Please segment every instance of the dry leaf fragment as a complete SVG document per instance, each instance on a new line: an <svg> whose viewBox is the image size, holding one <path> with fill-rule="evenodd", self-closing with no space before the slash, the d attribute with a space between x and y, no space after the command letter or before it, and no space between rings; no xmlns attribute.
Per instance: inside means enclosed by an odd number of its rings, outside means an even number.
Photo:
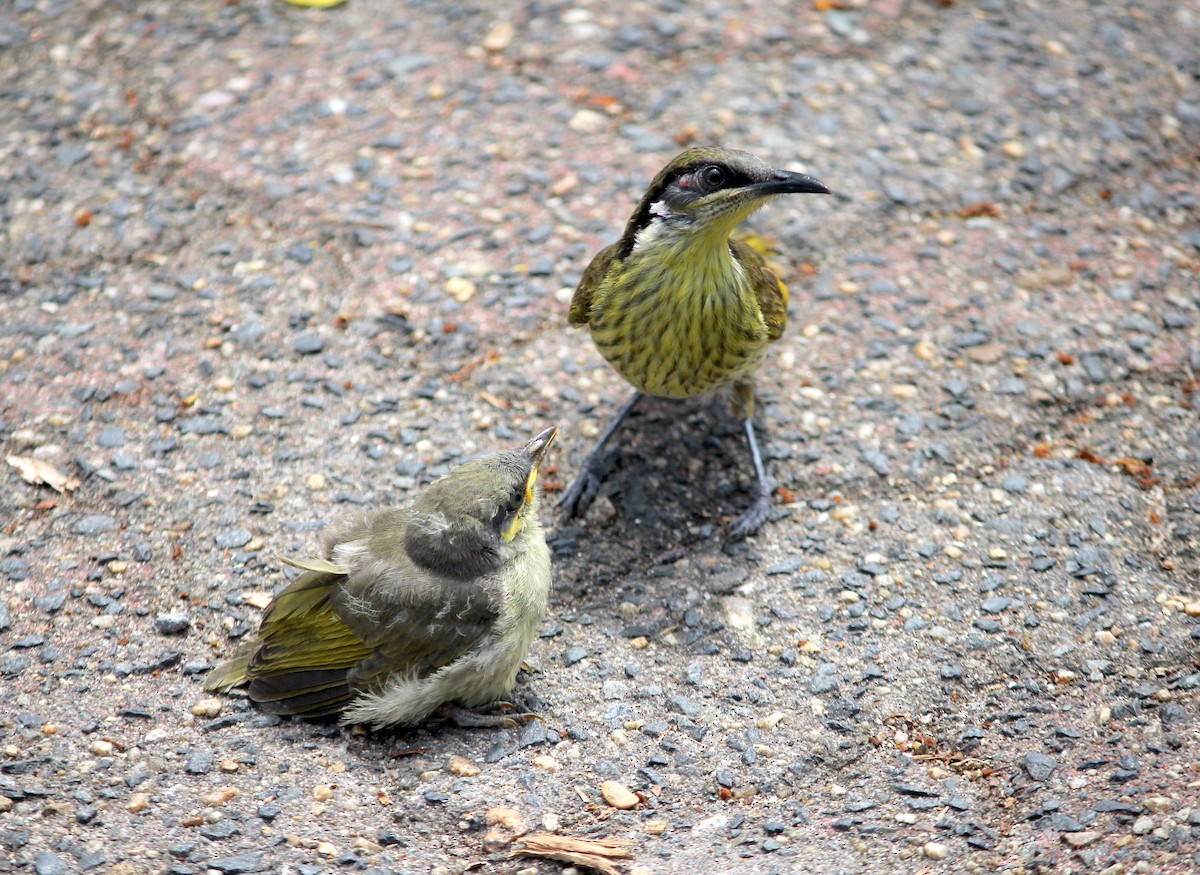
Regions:
<svg viewBox="0 0 1200 875"><path fill-rule="evenodd" d="M76 489L80 484L78 479L65 474L52 465L42 460L26 456L8 455L5 460L9 465L17 469L19 475L27 482L34 485L45 484L60 493Z"/></svg>
<svg viewBox="0 0 1200 875"><path fill-rule="evenodd" d="M518 839L509 856L530 856L556 860L595 870L608 875L620 875L614 860L633 860L633 853L629 848L631 842L616 838L584 839L545 833L536 833Z"/></svg>

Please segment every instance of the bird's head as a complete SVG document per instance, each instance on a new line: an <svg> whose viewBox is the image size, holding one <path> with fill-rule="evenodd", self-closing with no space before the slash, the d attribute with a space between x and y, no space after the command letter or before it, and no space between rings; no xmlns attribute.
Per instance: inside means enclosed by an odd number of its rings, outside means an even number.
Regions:
<svg viewBox="0 0 1200 875"><path fill-rule="evenodd" d="M425 489L414 503L415 520L409 527L405 540L409 555L422 564L440 571L479 573L498 560L503 545L510 543L528 526L537 521L538 495L537 482L538 472L557 433L555 426L541 432L522 447L486 454L467 461Z"/></svg>
<svg viewBox="0 0 1200 875"><path fill-rule="evenodd" d="M638 235L647 229L661 227L680 232L690 231L727 236L732 229L772 197L789 193L832 193L821 182L807 175L776 169L749 152L707 146L688 149L677 156L656 175L630 220L622 239L622 256L628 255L638 241Z"/></svg>

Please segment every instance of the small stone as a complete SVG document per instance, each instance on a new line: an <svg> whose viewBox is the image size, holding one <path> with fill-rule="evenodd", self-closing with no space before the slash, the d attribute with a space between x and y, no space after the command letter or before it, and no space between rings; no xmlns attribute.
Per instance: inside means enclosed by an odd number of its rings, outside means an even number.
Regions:
<svg viewBox="0 0 1200 875"><path fill-rule="evenodd" d="M476 287L473 282L463 277L451 277L444 282L443 288L452 298L460 303L465 303L473 297L476 291Z"/></svg>
<svg viewBox="0 0 1200 875"><path fill-rule="evenodd" d="M72 533L82 535L91 535L100 534L112 531L117 528L117 522L113 517L99 514L93 514L80 517L72 526Z"/></svg>
<svg viewBox="0 0 1200 875"><path fill-rule="evenodd" d="M561 769L556 759L549 755L539 755L532 760L533 765L546 771L551 772L557 772Z"/></svg>
<svg viewBox="0 0 1200 875"><path fill-rule="evenodd" d="M306 486L309 491L322 491L326 488L327 482L325 476L320 473L312 473L306 480Z"/></svg>
<svg viewBox="0 0 1200 875"><path fill-rule="evenodd" d="M1154 818L1148 815L1144 815L1137 818L1132 825L1131 830L1134 835L1146 835L1153 831L1155 824Z"/></svg>
<svg viewBox="0 0 1200 875"><path fill-rule="evenodd" d="M320 802L326 802L333 798L334 793L331 787L324 785L317 785L313 790L312 796L315 801Z"/></svg>
<svg viewBox="0 0 1200 875"><path fill-rule="evenodd" d="M1062 840L1066 843L1075 848L1082 848L1093 843L1099 838L1100 834L1095 831L1077 831L1062 834Z"/></svg>
<svg viewBox="0 0 1200 875"><path fill-rule="evenodd" d="M947 858L949 852L946 844L938 842L928 842L923 846L922 851L928 858L936 860L942 860Z"/></svg>
<svg viewBox="0 0 1200 875"><path fill-rule="evenodd" d="M601 786L601 794L604 801L612 807L621 810L629 810L635 808L640 802L639 797L621 783L613 780L603 782Z"/></svg>
<svg viewBox="0 0 1200 875"><path fill-rule="evenodd" d="M187 613L183 611L173 611L168 613L158 614L155 621L155 630L162 635L177 635L186 632L191 624Z"/></svg>
<svg viewBox="0 0 1200 875"><path fill-rule="evenodd" d="M461 777L477 777L481 772L481 768L471 761L466 758L459 755L452 755L448 760L447 768L451 773Z"/></svg>
<svg viewBox="0 0 1200 875"><path fill-rule="evenodd" d="M215 537L215 542L217 546L226 549L236 549L244 546L251 541L253 537L250 532L242 528L231 528L219 531Z"/></svg>
<svg viewBox="0 0 1200 875"><path fill-rule="evenodd" d="M1001 146L1001 150L1004 155L1011 159L1018 160L1027 156L1027 149L1020 141L1005 141Z"/></svg>
<svg viewBox="0 0 1200 875"><path fill-rule="evenodd" d="M114 745L110 741L103 739L95 739L89 745L89 752L95 756L105 757L113 755L114 750Z"/></svg>
<svg viewBox="0 0 1200 875"><path fill-rule="evenodd" d="M1022 762L1023 767L1030 777L1037 781L1046 781L1057 767L1057 761L1044 754L1034 752L1026 755Z"/></svg>
<svg viewBox="0 0 1200 875"><path fill-rule="evenodd" d="M582 133L594 133L604 128L608 124L608 120L603 114L591 109L583 108L576 111L572 117L568 120L567 125L570 130Z"/></svg>
<svg viewBox="0 0 1200 875"><path fill-rule="evenodd" d="M133 793L130 797L125 806L126 810L132 813L137 813L146 810L150 804L150 796L145 793Z"/></svg>
<svg viewBox="0 0 1200 875"><path fill-rule="evenodd" d="M1169 810L1174 806L1174 802L1170 798L1163 796L1151 796L1144 800L1143 805L1147 811L1154 813L1159 813Z"/></svg>
<svg viewBox="0 0 1200 875"><path fill-rule="evenodd" d="M487 52L497 53L505 51L511 44L515 38L516 32L514 25L508 22L500 22L492 27L482 41L482 46Z"/></svg>
<svg viewBox="0 0 1200 875"><path fill-rule="evenodd" d="M66 875L70 870L65 860L61 857L47 851L39 851L34 858L33 864L36 875Z"/></svg>
<svg viewBox="0 0 1200 875"><path fill-rule="evenodd" d="M563 656L564 664L568 666L574 665L587 657L588 653L586 649L580 646L576 645L567 649Z"/></svg>
<svg viewBox="0 0 1200 875"><path fill-rule="evenodd" d="M123 447L125 443L125 433L123 429L113 426L109 426L102 429L97 436L97 443L99 447L113 449Z"/></svg>
<svg viewBox="0 0 1200 875"><path fill-rule="evenodd" d="M995 342L989 342L968 349L966 353L967 358L977 363L986 364L991 364L996 362L1003 358L1007 350L1003 344Z"/></svg>
<svg viewBox="0 0 1200 875"><path fill-rule="evenodd" d="M191 711L193 715L209 718L213 718L219 716L222 710L223 704L220 699L213 697L208 697L200 700L193 705Z"/></svg>
<svg viewBox="0 0 1200 875"><path fill-rule="evenodd" d="M490 826L497 826L517 835L524 834L528 828L521 814L516 809L497 807L488 810L485 814L485 825Z"/></svg>
<svg viewBox="0 0 1200 875"><path fill-rule="evenodd" d="M305 331L296 335L293 341L293 349L297 354L304 355L313 355L321 353L324 348L324 342L320 335L312 331Z"/></svg>
<svg viewBox="0 0 1200 875"><path fill-rule="evenodd" d="M200 775L206 774L211 770L213 762L213 756L211 752L198 750L192 752L187 761L184 769L190 774Z"/></svg>

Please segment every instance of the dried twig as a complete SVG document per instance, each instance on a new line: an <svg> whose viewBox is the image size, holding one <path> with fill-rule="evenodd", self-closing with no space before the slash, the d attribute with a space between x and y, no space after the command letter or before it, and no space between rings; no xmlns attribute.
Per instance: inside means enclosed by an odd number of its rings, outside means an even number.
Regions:
<svg viewBox="0 0 1200 875"><path fill-rule="evenodd" d="M633 860L633 852L628 848L632 843L626 840L612 838L594 839L584 839L545 833L538 833L525 836L517 840L510 856L529 856L552 859L592 869L608 875L619 875L619 870L613 860Z"/></svg>

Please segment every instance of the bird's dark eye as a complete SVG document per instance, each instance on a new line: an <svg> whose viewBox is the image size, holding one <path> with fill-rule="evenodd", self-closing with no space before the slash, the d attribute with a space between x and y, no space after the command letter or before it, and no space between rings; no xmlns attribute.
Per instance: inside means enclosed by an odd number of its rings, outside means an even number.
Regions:
<svg viewBox="0 0 1200 875"><path fill-rule="evenodd" d="M705 187L710 190L716 190L726 181L726 173L720 166L714 165L709 165L700 172L700 177Z"/></svg>

